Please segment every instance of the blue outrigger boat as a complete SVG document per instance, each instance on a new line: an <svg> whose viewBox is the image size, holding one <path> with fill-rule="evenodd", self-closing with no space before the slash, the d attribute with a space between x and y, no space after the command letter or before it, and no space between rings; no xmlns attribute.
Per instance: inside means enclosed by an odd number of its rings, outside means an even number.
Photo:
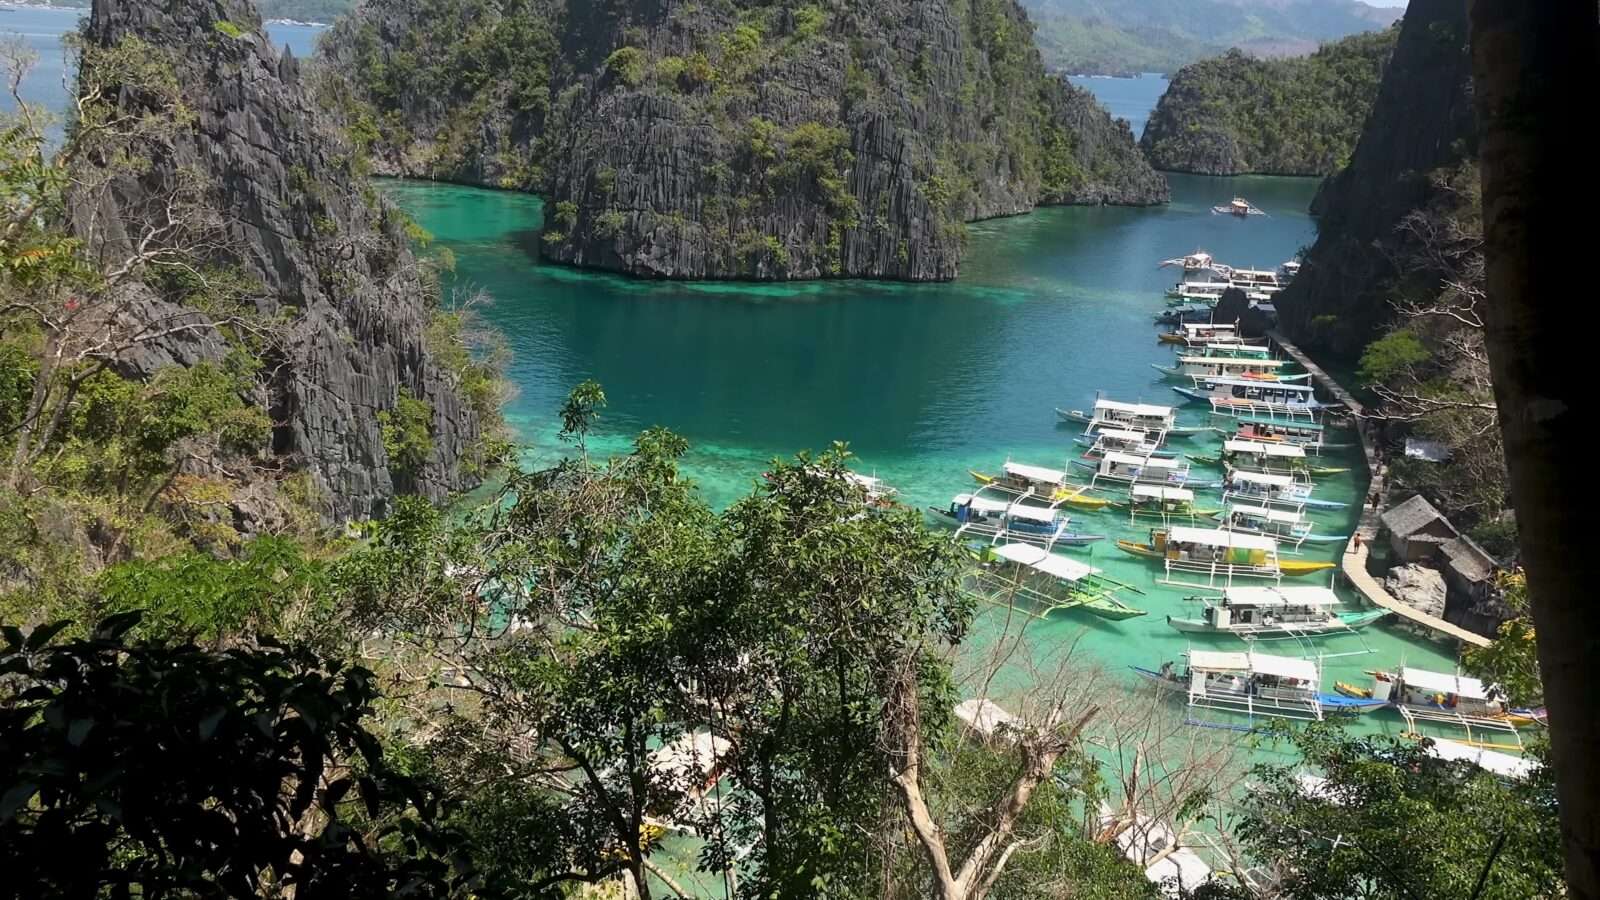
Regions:
<svg viewBox="0 0 1600 900"><path fill-rule="evenodd" d="M930 506L927 511L939 521L956 526L958 536L972 535L990 538L994 543L1019 542L1049 547L1060 546L1083 546L1106 539L1105 535L1070 531L1071 518L1056 506L1038 506L1025 504L1022 498L1008 500L982 496L981 489L978 493L956 495L947 507Z"/></svg>

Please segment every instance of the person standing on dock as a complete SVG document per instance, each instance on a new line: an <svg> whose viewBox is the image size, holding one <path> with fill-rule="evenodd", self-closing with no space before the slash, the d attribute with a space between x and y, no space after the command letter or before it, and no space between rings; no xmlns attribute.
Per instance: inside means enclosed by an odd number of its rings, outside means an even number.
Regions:
<svg viewBox="0 0 1600 900"><path fill-rule="evenodd" d="M1370 503L1375 512L1379 509L1381 501L1381 491L1375 491L1371 494Z"/></svg>

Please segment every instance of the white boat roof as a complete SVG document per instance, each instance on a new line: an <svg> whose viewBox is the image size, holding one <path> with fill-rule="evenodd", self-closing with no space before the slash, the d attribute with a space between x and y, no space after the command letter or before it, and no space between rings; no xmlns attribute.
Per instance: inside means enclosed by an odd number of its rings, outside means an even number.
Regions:
<svg viewBox="0 0 1600 900"><path fill-rule="evenodd" d="M1134 484L1131 489L1131 496L1136 497L1169 500L1179 500L1192 501L1195 495L1193 491L1187 488L1140 484Z"/></svg>
<svg viewBox="0 0 1600 900"><path fill-rule="evenodd" d="M1266 536L1244 534L1217 529L1206 529L1187 527L1173 527L1169 533L1168 541L1255 550L1276 551L1277 543L1275 539Z"/></svg>
<svg viewBox="0 0 1600 900"><path fill-rule="evenodd" d="M1046 524L1055 522L1059 514L1058 510L1041 507L1025 505L1018 503L1009 507L1011 517Z"/></svg>
<svg viewBox="0 0 1600 900"><path fill-rule="evenodd" d="M1332 590L1324 587L1306 586L1275 587L1265 586L1237 586L1224 589L1223 596L1228 603L1242 606L1265 607L1302 606L1315 607L1329 607L1338 605L1341 601Z"/></svg>
<svg viewBox="0 0 1600 900"><path fill-rule="evenodd" d="M1064 479L1065 473L1059 470L1008 461L1003 465L1003 471L1008 474L1014 475L1028 480L1052 483L1059 483Z"/></svg>
<svg viewBox="0 0 1600 900"><path fill-rule="evenodd" d="M956 717L984 736L991 737L1002 727L1015 727L1019 721L1017 717L987 698L976 698L962 701L953 708Z"/></svg>
<svg viewBox="0 0 1600 900"><path fill-rule="evenodd" d="M1435 758L1448 761L1464 760L1502 778L1521 780L1530 777L1539 767L1535 760L1503 752L1476 747L1450 739L1434 738L1428 753Z"/></svg>
<svg viewBox="0 0 1600 900"><path fill-rule="evenodd" d="M1401 669L1400 677L1407 687L1447 694L1451 694L1470 699L1486 699L1487 695L1486 688L1480 680L1458 675L1441 673L1407 667Z"/></svg>
<svg viewBox="0 0 1600 900"><path fill-rule="evenodd" d="M1226 452L1236 452L1295 459L1305 458L1306 454L1304 448L1295 445L1279 442L1261 442L1237 439L1229 439L1223 444Z"/></svg>
<svg viewBox="0 0 1600 900"><path fill-rule="evenodd" d="M1290 382L1266 382L1257 380L1220 377L1207 380L1212 385L1241 386L1279 390L1283 390L1296 393L1312 393L1315 386Z"/></svg>
<svg viewBox="0 0 1600 900"><path fill-rule="evenodd" d="M1235 480L1275 486L1289 486L1296 483L1293 476L1288 475L1254 472L1243 470L1234 470L1230 473Z"/></svg>
<svg viewBox="0 0 1600 900"><path fill-rule="evenodd" d="M1135 430L1113 429L1103 429L1098 432L1099 436L1122 440L1143 442L1149 440L1148 432Z"/></svg>
<svg viewBox="0 0 1600 900"><path fill-rule="evenodd" d="M1044 574L1070 581L1077 581L1091 575L1097 574L1099 570L1080 562L1053 554L1043 548L1026 544L1005 544L993 549L995 554L1003 558L1031 568Z"/></svg>
<svg viewBox="0 0 1600 900"><path fill-rule="evenodd" d="M1190 332L1210 331L1219 332L1236 330L1236 325L1225 323L1184 323L1182 326L1185 331ZM1213 285L1219 288L1225 288L1229 286L1226 282L1218 282L1214 283L1200 283L1198 284Z"/></svg>
<svg viewBox="0 0 1600 900"><path fill-rule="evenodd" d="M1244 513L1248 515L1272 521L1290 524L1300 524L1304 518L1299 512L1250 505L1230 504L1230 512Z"/></svg>
<svg viewBox="0 0 1600 900"><path fill-rule="evenodd" d="M1192 848L1180 847L1169 855L1144 869L1147 880L1161 887L1164 896L1177 896L1176 884L1186 889L1204 884L1212 879L1212 868ZM1174 885L1169 893L1168 884Z"/></svg>
<svg viewBox="0 0 1600 900"><path fill-rule="evenodd" d="M955 496L951 501L959 506L968 506L978 511L1000 513L1005 511L1011 506L1011 502L973 494L962 493Z"/></svg>
<svg viewBox="0 0 1600 900"><path fill-rule="evenodd" d="M1211 364L1225 366L1233 365L1242 367L1267 368L1274 368L1287 365L1289 361L1276 359L1263 359L1248 357L1186 356L1178 356L1179 363L1198 364Z"/></svg>
<svg viewBox="0 0 1600 900"><path fill-rule="evenodd" d="M1178 459L1163 457L1148 457L1112 451L1105 454L1104 461L1115 464L1143 466L1153 468L1176 468L1180 465Z"/></svg>
<svg viewBox="0 0 1600 900"><path fill-rule="evenodd" d="M1257 673L1264 674L1310 682L1315 685L1319 679L1315 663L1310 660L1257 653L1252 651L1248 654L1252 670Z"/></svg>
<svg viewBox="0 0 1600 900"><path fill-rule="evenodd" d="M1136 416L1165 418L1173 413L1173 407L1148 404L1128 403L1111 400L1101 399L1096 401L1095 406L1097 410L1107 410L1126 413Z"/></svg>
<svg viewBox="0 0 1600 900"><path fill-rule="evenodd" d="M1188 656L1190 668L1208 671L1230 671L1245 672L1249 670L1249 658L1246 652L1190 650Z"/></svg>
<svg viewBox="0 0 1600 900"><path fill-rule="evenodd" d="M1235 268L1231 270L1235 276L1248 277L1271 277L1276 278L1276 272L1271 270L1259 270L1243 268Z"/></svg>

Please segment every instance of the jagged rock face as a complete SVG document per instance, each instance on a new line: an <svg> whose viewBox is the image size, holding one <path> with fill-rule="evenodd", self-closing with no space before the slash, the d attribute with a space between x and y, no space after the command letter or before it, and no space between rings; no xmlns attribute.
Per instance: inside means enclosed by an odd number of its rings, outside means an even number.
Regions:
<svg viewBox="0 0 1600 900"><path fill-rule="evenodd" d="M1276 300L1283 328L1303 346L1349 357L1358 354L1390 317L1389 300L1401 278L1436 288L1440 274L1426 271L1398 272L1394 260L1407 256L1400 227L1406 216L1440 199L1441 189L1433 177L1476 158L1476 141L1470 87L1470 63L1465 5L1457 0L1412 0L1377 98L1349 165L1322 185L1311 209L1318 218L1318 237L1296 279Z"/></svg>
<svg viewBox="0 0 1600 900"><path fill-rule="evenodd" d="M1424 613L1440 618L1444 617L1447 595L1447 589L1443 576L1436 570L1419 565L1413 564L1393 569L1385 579L1385 587L1388 592L1402 602Z"/></svg>
<svg viewBox="0 0 1600 900"><path fill-rule="evenodd" d="M333 520L382 515L398 490L438 499L470 485L461 470L463 452L479 437L480 422L462 400L451 376L431 359L423 338L429 309L419 269L391 209L355 174L352 151L326 122L301 85L295 60L278 56L248 0L96 0L85 30L86 41L108 47L132 36L169 60L194 118L151 155L154 165L145 176L117 181L109 192L76 204L73 225L110 253L140 233L160 198L189 170L204 178L210 207L222 213L223 240L203 251L205 265L230 267L259 284L257 311L286 322L286 332L267 356L269 407L274 423L271 452L311 472L325 502L324 513ZM402 389L432 405L433 454L418 471L401 474L386 454L377 413L393 408ZM186 364L222 353L212 335L145 351L126 365L134 374L170 362ZM118 101L130 111L143 101L128 94Z"/></svg>
<svg viewBox="0 0 1600 900"><path fill-rule="evenodd" d="M560 262L654 277L787 279L843 276L933 280L955 278L965 243L964 221L1023 213L1040 203L1146 204L1166 201L1166 182L1139 157L1126 124L1112 121L1087 93L1044 75L1026 17L1013 0L884 0L765 6L742 0L702 3L636 0L619 3L553 3L560 64L552 64L549 115L489 113L491 136L464 139L431 130L443 117L426 102L383 105L385 97L413 93L406 87L365 90L379 117L394 116L407 123L413 145L383 151L391 166L404 170L410 161L445 156L419 146L501 146L492 163L451 165L419 174L481 183L518 167L540 175L525 185L548 196L545 256ZM363 94L361 66L387 65L372 46L406 30L400 0L372 0L362 14L381 24L343 23L324 50L351 94ZM537 143L530 156L502 152L507 137L521 129ZM485 1L481 19L502 22L514 0ZM470 101L495 108L491 85Z"/></svg>

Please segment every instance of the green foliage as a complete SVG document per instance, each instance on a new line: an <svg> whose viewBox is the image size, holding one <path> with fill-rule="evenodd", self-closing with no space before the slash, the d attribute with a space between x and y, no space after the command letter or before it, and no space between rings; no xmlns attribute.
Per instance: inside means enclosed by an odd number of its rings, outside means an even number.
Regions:
<svg viewBox="0 0 1600 900"><path fill-rule="evenodd" d="M407 388L402 387L392 410L379 411L378 415L384 447L391 462L399 472L410 475L419 474L433 453L434 445L432 432L433 408L430 403L414 396Z"/></svg>
<svg viewBox="0 0 1600 900"><path fill-rule="evenodd" d="M245 36L247 32L240 26L228 20L217 20L214 24L214 29L219 33L231 39L237 40Z"/></svg>
<svg viewBox="0 0 1600 900"><path fill-rule="evenodd" d="M626 215L620 210L610 209L596 217L594 232L597 237L604 239L611 239L620 235L626 224Z"/></svg>
<svg viewBox="0 0 1600 900"><path fill-rule="evenodd" d="M1289 900L1340 900L1351 897L1391 900L1454 896L1499 900L1562 896L1562 862L1553 775L1542 751L1534 754L1543 764L1530 779L1507 784L1464 761L1447 762L1431 758L1417 742L1383 737L1351 738L1331 724L1317 724L1292 734L1293 745L1304 757L1305 763L1258 767L1253 775L1260 788L1245 794L1246 819L1237 832L1257 858L1277 861L1288 877L1279 894ZM1308 765L1328 779L1316 792L1307 792L1297 777Z"/></svg>
<svg viewBox="0 0 1600 900"><path fill-rule="evenodd" d="M1430 360L1433 356L1417 335L1412 331L1401 329L1390 333L1372 342L1363 353L1358 367L1358 376L1365 384L1386 384Z"/></svg>
<svg viewBox="0 0 1600 900"><path fill-rule="evenodd" d="M828 126L818 122L803 122L784 133L782 159L772 170L772 178L792 189L802 189L814 183L831 211L838 215L854 216L858 205L845 180L845 170L853 163L854 155L849 148L850 136L844 128ZM751 139L752 153L756 153L757 137L753 134Z"/></svg>
<svg viewBox="0 0 1600 900"><path fill-rule="evenodd" d="M631 87L636 87L643 83L649 58L647 52L637 47L624 46L611 53L604 62L604 68L613 77Z"/></svg>
<svg viewBox="0 0 1600 900"><path fill-rule="evenodd" d="M762 48L763 36L761 29L754 24L746 22L738 25L730 31L722 35L720 41L725 59L732 66L742 66L748 64Z"/></svg>
<svg viewBox="0 0 1600 900"><path fill-rule="evenodd" d="M793 14L793 37L799 41L807 40L821 33L828 23L829 17L827 11L817 4L809 3L796 8Z"/></svg>
<svg viewBox="0 0 1600 900"><path fill-rule="evenodd" d="M51 644L67 623L39 627L29 634L4 625L0 664L7 681L0 691L0 862L5 867L7 889L21 896L257 896L272 890L293 890L299 897L450 896L466 878L450 864L460 840L439 826L440 799L430 787L394 773L365 724L378 697L371 674L276 646L215 652L159 642L127 642L123 635L139 621L135 613L106 618L87 639Z"/></svg>
<svg viewBox="0 0 1600 900"><path fill-rule="evenodd" d="M1497 684L1505 691L1509 703L1519 707L1537 707L1543 703L1544 692L1537 656L1536 637L1525 574L1519 570L1499 575L1496 588L1503 602L1513 611L1511 617L1502 623L1495 639L1486 647L1465 647L1462 654L1462 667L1487 683Z"/></svg>
<svg viewBox="0 0 1600 900"><path fill-rule="evenodd" d="M563 230L570 231L576 226L579 212L577 204L572 201L561 201L555 204L551 220Z"/></svg>
<svg viewBox="0 0 1600 900"><path fill-rule="evenodd" d="M1394 47L1399 29L1356 35L1324 46L1311 56L1276 60L1256 59L1236 51L1184 67L1175 75L1148 123L1141 144L1157 168L1220 174L1262 173L1296 175L1327 175L1347 163L1376 97L1381 76Z"/></svg>

